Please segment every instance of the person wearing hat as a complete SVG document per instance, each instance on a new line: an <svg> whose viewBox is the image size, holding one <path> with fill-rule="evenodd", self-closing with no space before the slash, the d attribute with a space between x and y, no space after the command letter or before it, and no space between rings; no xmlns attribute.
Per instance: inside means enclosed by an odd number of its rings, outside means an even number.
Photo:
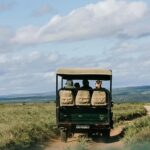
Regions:
<svg viewBox="0 0 150 150"><path fill-rule="evenodd" d="M72 80L67 80L65 85L64 88L70 89L74 89L73 82Z"/></svg>

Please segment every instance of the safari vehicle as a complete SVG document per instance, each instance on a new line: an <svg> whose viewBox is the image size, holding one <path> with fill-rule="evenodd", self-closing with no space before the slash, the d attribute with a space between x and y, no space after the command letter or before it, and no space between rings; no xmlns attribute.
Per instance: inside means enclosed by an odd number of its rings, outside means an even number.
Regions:
<svg viewBox="0 0 150 150"><path fill-rule="evenodd" d="M97 133L103 136L108 137L110 136L110 131L112 127L113 129L113 122L112 118L113 114L111 110L112 104L112 70L94 69L79 68L77 69L61 68L57 70L56 77L56 115L57 127L59 128L60 132L61 141L62 141L66 142L68 137L73 134L76 133L87 133L88 135L92 135L93 133ZM70 89L64 88L64 81L66 80L81 81L85 79L94 81L96 80L107 81L108 81L109 85L109 89L107 90L98 90L92 89L92 93L90 90L78 89Z"/></svg>

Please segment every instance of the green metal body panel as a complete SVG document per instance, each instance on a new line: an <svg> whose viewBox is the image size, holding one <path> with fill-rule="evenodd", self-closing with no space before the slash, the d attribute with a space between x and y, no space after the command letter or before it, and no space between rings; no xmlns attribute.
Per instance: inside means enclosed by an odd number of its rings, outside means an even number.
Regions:
<svg viewBox="0 0 150 150"><path fill-rule="evenodd" d="M59 122L63 123L80 124L105 124L109 123L109 114L107 108L97 108L87 107L89 108L81 107L80 108L74 107L69 107L65 108L60 108L59 113Z"/></svg>

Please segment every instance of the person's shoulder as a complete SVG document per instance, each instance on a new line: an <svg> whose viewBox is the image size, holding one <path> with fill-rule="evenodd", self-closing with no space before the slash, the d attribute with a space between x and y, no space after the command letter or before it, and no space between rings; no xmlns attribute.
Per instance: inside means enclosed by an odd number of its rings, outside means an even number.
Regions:
<svg viewBox="0 0 150 150"><path fill-rule="evenodd" d="M68 89L75 89L75 87L71 86L66 86L63 88Z"/></svg>
<svg viewBox="0 0 150 150"><path fill-rule="evenodd" d="M91 90L94 88L90 87L88 88Z"/></svg>

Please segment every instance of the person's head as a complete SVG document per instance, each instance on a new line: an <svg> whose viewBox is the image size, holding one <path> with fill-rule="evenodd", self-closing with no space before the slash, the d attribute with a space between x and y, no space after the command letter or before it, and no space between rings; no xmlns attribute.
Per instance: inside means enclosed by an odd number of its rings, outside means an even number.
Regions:
<svg viewBox="0 0 150 150"><path fill-rule="evenodd" d="M84 79L82 83L83 83L83 86L89 86L89 81L86 79Z"/></svg>
<svg viewBox="0 0 150 150"><path fill-rule="evenodd" d="M77 81L74 85L75 88L80 88L80 85Z"/></svg>
<svg viewBox="0 0 150 150"><path fill-rule="evenodd" d="M100 88L102 87L102 81L98 80L97 80L95 84L95 88L99 89Z"/></svg>
<svg viewBox="0 0 150 150"><path fill-rule="evenodd" d="M71 80L67 80L65 86L73 86L73 81Z"/></svg>

